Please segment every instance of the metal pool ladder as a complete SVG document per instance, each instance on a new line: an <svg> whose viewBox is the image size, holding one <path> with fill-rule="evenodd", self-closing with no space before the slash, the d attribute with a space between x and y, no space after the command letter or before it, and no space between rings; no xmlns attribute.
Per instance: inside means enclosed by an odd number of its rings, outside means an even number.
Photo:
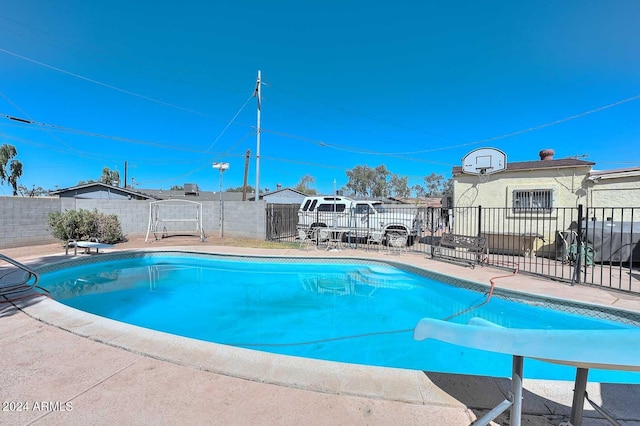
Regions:
<svg viewBox="0 0 640 426"><path fill-rule="evenodd" d="M0 296L7 296L10 294L21 292L35 288L40 276L33 270L27 266L5 255L0 254L0 259L15 266L16 267L26 272L22 279L16 282L12 280L8 277L16 271L11 269L5 271L4 268L0 268L0 288ZM35 279L30 284L31 278Z"/></svg>

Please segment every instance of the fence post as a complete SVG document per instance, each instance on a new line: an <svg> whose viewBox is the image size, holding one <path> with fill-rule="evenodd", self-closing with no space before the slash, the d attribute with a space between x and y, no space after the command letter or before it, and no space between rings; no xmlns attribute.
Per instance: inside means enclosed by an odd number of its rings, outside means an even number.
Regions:
<svg viewBox="0 0 640 426"><path fill-rule="evenodd" d="M575 264L574 276L572 282L580 283L581 276L583 245L582 247L583 230L582 226L583 220L583 205L579 203L578 208L578 216L576 244L576 250L577 256ZM583 252L586 254L586 247Z"/></svg>
<svg viewBox="0 0 640 426"><path fill-rule="evenodd" d="M482 207L480 204L478 207L478 215L477 232L477 236L480 237L482 232Z"/></svg>
<svg viewBox="0 0 640 426"><path fill-rule="evenodd" d="M430 235L429 244L430 242L430 253L432 259L434 256L434 239L435 235L434 224L434 210L436 210L432 207L428 207L428 209L430 216L430 220L428 224Z"/></svg>

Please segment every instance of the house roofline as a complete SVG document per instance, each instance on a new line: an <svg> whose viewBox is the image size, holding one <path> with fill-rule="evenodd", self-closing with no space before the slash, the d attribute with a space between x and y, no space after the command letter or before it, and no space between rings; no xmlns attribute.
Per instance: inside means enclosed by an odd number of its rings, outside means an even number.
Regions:
<svg viewBox="0 0 640 426"><path fill-rule="evenodd" d="M507 163L505 170L499 173L550 169L572 168L585 167L591 167L597 163L588 161L568 158L570 159L542 160ZM453 176L463 175L462 166L454 166L452 170Z"/></svg>

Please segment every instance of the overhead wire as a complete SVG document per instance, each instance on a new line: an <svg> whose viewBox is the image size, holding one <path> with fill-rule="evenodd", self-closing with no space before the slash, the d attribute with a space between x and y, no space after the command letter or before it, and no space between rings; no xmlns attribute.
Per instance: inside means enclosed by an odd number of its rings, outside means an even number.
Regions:
<svg viewBox="0 0 640 426"><path fill-rule="evenodd" d="M640 99L640 94L583 112L535 126L487 138L459 144L421 150L389 152L373 151L351 146L342 146L320 141L315 141L327 147L339 150L370 155L388 156L397 155L411 155L425 153L435 152L465 147L507 138L531 132L566 122L627 103ZM74 77L117 91L149 101L188 112L221 120L225 120L218 117L157 99L109 84L62 69L5 49L0 47L0 52L2 52L24 60ZM273 131L266 129L260 129L264 132L271 132L278 135L288 137L295 136L281 132ZM296 137L301 140L308 140L310 139L300 136Z"/></svg>
<svg viewBox="0 0 640 426"><path fill-rule="evenodd" d="M226 119L196 110L184 107L168 102L164 101L126 89L125 89L106 83L51 65L45 63L8 50L0 47L0 52L16 57L28 62L56 71L60 73L74 77L100 86L129 95L158 104L198 115L225 121Z"/></svg>
<svg viewBox="0 0 640 426"><path fill-rule="evenodd" d="M238 116L244 109L248 103L253 97L253 94L248 97L248 98L241 107L227 124L221 132L215 139L207 149L207 152L211 150L211 149L219 140L226 131L233 123Z"/></svg>
<svg viewBox="0 0 640 426"><path fill-rule="evenodd" d="M305 137L268 129L261 129L261 132L270 133L282 137L292 138L313 143L319 146L345 152L349 152L366 155L392 157L404 160L449 166L453 164L421 159L413 157L404 157L404 155L411 155L441 151L480 144L511 137L538 130L586 116L598 112L629 102L640 99L640 95L636 95L606 105L560 119L505 134L477 140L465 143L420 150L388 152L370 150L354 146L340 145ZM210 117L221 120L221 118L192 109L184 107L141 94L109 84L72 72L45 63L5 49L0 47L1 52L73 77L152 102L198 115ZM234 123L236 118L248 103L252 97L251 95L239 110L207 149L204 153L209 153L229 127ZM83 135L105 137L125 142L142 143L133 139L112 137L90 132L81 132ZM149 146L162 147L158 144L146 142ZM42 124L33 121L28 124ZM163 147L171 150L176 147ZM239 124L247 127L254 126ZM182 149L188 151L194 151L189 149ZM8 117L12 120L16 117Z"/></svg>
<svg viewBox="0 0 640 426"><path fill-rule="evenodd" d="M59 142L71 152L81 157L86 158L95 158L95 156L90 155L87 153L79 150L75 148L62 139L48 131L48 129L44 128L43 132L53 139ZM14 117L13 116L12 120L24 123L29 124L34 121L33 117L29 115L26 111L19 106L4 93L0 91L0 95L12 106L23 114L28 118L27 120Z"/></svg>

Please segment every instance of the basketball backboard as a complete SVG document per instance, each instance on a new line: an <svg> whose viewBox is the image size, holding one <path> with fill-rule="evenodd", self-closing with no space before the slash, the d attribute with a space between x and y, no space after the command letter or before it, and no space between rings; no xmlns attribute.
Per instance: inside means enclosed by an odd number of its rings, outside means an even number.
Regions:
<svg viewBox="0 0 640 426"><path fill-rule="evenodd" d="M490 174L502 171L506 169L506 154L499 149L491 148L479 148L467 154L462 160L462 169L463 173L478 175Z"/></svg>

